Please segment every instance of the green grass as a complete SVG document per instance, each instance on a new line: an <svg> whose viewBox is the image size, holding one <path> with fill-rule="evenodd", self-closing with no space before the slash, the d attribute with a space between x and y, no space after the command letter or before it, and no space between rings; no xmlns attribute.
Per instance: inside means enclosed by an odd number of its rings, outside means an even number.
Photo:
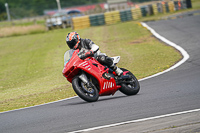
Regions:
<svg viewBox="0 0 200 133"><path fill-rule="evenodd" d="M192 8L193 10L197 10L200 9L200 0L191 0L192 2Z"/></svg>
<svg viewBox="0 0 200 133"><path fill-rule="evenodd" d="M16 36L30 34L34 34L39 33L46 32L45 22L45 18L41 18L43 17L33 20L27 19L16 20L12 20L11 22L6 21L0 22L0 38L5 37L12 36ZM192 0L192 8L190 9L184 9L177 11L176 11L172 13L159 13L156 15L154 15L143 17L136 21L149 21L162 19L166 19L166 17L171 15L178 14L185 12L196 10L199 10L200 8L200 0Z"/></svg>
<svg viewBox="0 0 200 133"><path fill-rule="evenodd" d="M71 86L62 75L63 63L63 55L68 48L65 42L66 33L71 32L71 29L61 29L38 34L34 34L21 36L2 38L0 40L0 93L0 111L4 111L36 105L58 100L73 96L76 96ZM99 45L101 52L105 52L109 56L121 55L121 60L118 66L126 68L132 71L139 79L151 75L168 68L181 58L181 55L174 49L160 42L152 36L150 32L139 24L135 22L127 22L106 26L92 27L88 29L79 30L77 31L81 36L83 38L89 38Z"/></svg>
<svg viewBox="0 0 200 133"><path fill-rule="evenodd" d="M10 22L8 21L0 21L0 28L5 27L20 26L24 26L39 25L45 25L45 18L38 18L34 20L26 19L12 20Z"/></svg>
<svg viewBox="0 0 200 133"><path fill-rule="evenodd" d="M0 112L15 109L41 104L62 99L73 96L76 96L71 86L62 75L63 63L63 54L68 48L65 43L65 37L68 32L71 32L71 29L63 29L45 32L43 28L41 33L36 34L41 29L25 32L21 30L22 33L11 34L12 37L4 37L6 36L10 36L11 30L1 32L4 38L0 38L0 106ZM133 72L138 79L157 73L166 69L182 58L180 54L174 49L160 42L152 36L148 30L142 27L139 23L132 21L133 22L128 22L104 26L94 27L77 31L81 36L83 38L89 38L99 45L101 51L106 53L109 56L121 55L121 60L118 66L126 68ZM157 20L170 15L183 12L200 9L200 0L192 0L193 9L181 10L173 13L159 14L155 16L148 16L140 19L137 21L142 21ZM29 28L32 22L15 22L16 28L25 26ZM5 22L1 22L0 27L1 30L6 27L11 27L11 23ZM44 21L36 22L41 25ZM17 36L23 34L30 34L29 35Z"/></svg>

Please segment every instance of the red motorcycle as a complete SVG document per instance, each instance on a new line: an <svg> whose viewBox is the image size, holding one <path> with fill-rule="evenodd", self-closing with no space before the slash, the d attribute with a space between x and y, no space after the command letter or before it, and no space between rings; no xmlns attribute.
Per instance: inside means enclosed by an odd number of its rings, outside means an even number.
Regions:
<svg viewBox="0 0 200 133"><path fill-rule="evenodd" d="M138 81L134 75L129 71L123 68L121 68L123 72L123 76L117 76L116 73L107 67L101 64L93 57L89 57L83 60L79 58L80 55L79 50L69 50L65 53L64 58L65 64L62 72L69 82L72 83L72 86L77 95L84 100L88 102L93 102L98 100L99 96L112 95L110 94L114 95L117 90L118 90L125 94L126 95L135 95L139 92L140 88L139 82ZM112 57L113 60L116 65L120 60L120 56L116 56L118 57Z"/></svg>

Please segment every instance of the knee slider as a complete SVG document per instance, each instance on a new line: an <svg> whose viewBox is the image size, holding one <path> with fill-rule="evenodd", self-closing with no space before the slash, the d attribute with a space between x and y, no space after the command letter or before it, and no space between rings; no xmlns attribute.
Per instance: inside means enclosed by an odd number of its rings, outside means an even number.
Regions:
<svg viewBox="0 0 200 133"><path fill-rule="evenodd" d="M97 60L102 64L105 64L106 60L106 56L104 55L100 55Z"/></svg>
<svg viewBox="0 0 200 133"><path fill-rule="evenodd" d="M101 55L98 57L98 61L102 64L107 66L110 67L113 65L113 61L112 58L109 57L104 55Z"/></svg>

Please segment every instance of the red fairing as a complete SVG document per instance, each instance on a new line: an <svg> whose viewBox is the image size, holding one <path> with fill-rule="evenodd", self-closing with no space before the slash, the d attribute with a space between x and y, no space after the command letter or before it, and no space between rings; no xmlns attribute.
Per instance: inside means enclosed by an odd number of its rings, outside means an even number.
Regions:
<svg viewBox="0 0 200 133"><path fill-rule="evenodd" d="M108 79L104 78L103 75L104 73L108 73L108 71L109 69L99 63L95 58L91 57L89 57L83 60L79 58L78 54L79 50L75 50L70 60L65 66L62 72L65 77L66 77L69 82L72 82L72 79L77 75L78 75L80 70L82 70L90 75L91 75L97 79L99 86L99 95L108 95L113 94L122 86L117 86L116 83L115 79L112 77L111 77Z"/></svg>

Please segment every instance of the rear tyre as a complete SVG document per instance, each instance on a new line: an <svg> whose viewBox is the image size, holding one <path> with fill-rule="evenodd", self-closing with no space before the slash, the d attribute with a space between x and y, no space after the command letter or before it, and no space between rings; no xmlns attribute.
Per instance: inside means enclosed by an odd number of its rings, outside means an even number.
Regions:
<svg viewBox="0 0 200 133"><path fill-rule="evenodd" d="M98 90L92 82L90 82L90 86L92 87L88 87L85 85L84 84L78 76L77 76L73 78L72 82L72 86L77 95L84 100L88 102L93 102L97 101L99 97L99 93Z"/></svg>
<svg viewBox="0 0 200 133"><path fill-rule="evenodd" d="M135 95L139 92L140 88L139 82L138 81L136 77L129 71L128 73L126 73L126 75L130 75L132 77L131 80L133 82L129 83L123 83L121 84L121 88L119 90L126 95ZM122 71L125 72L123 71L127 71L129 70L127 70L123 68L121 68Z"/></svg>

